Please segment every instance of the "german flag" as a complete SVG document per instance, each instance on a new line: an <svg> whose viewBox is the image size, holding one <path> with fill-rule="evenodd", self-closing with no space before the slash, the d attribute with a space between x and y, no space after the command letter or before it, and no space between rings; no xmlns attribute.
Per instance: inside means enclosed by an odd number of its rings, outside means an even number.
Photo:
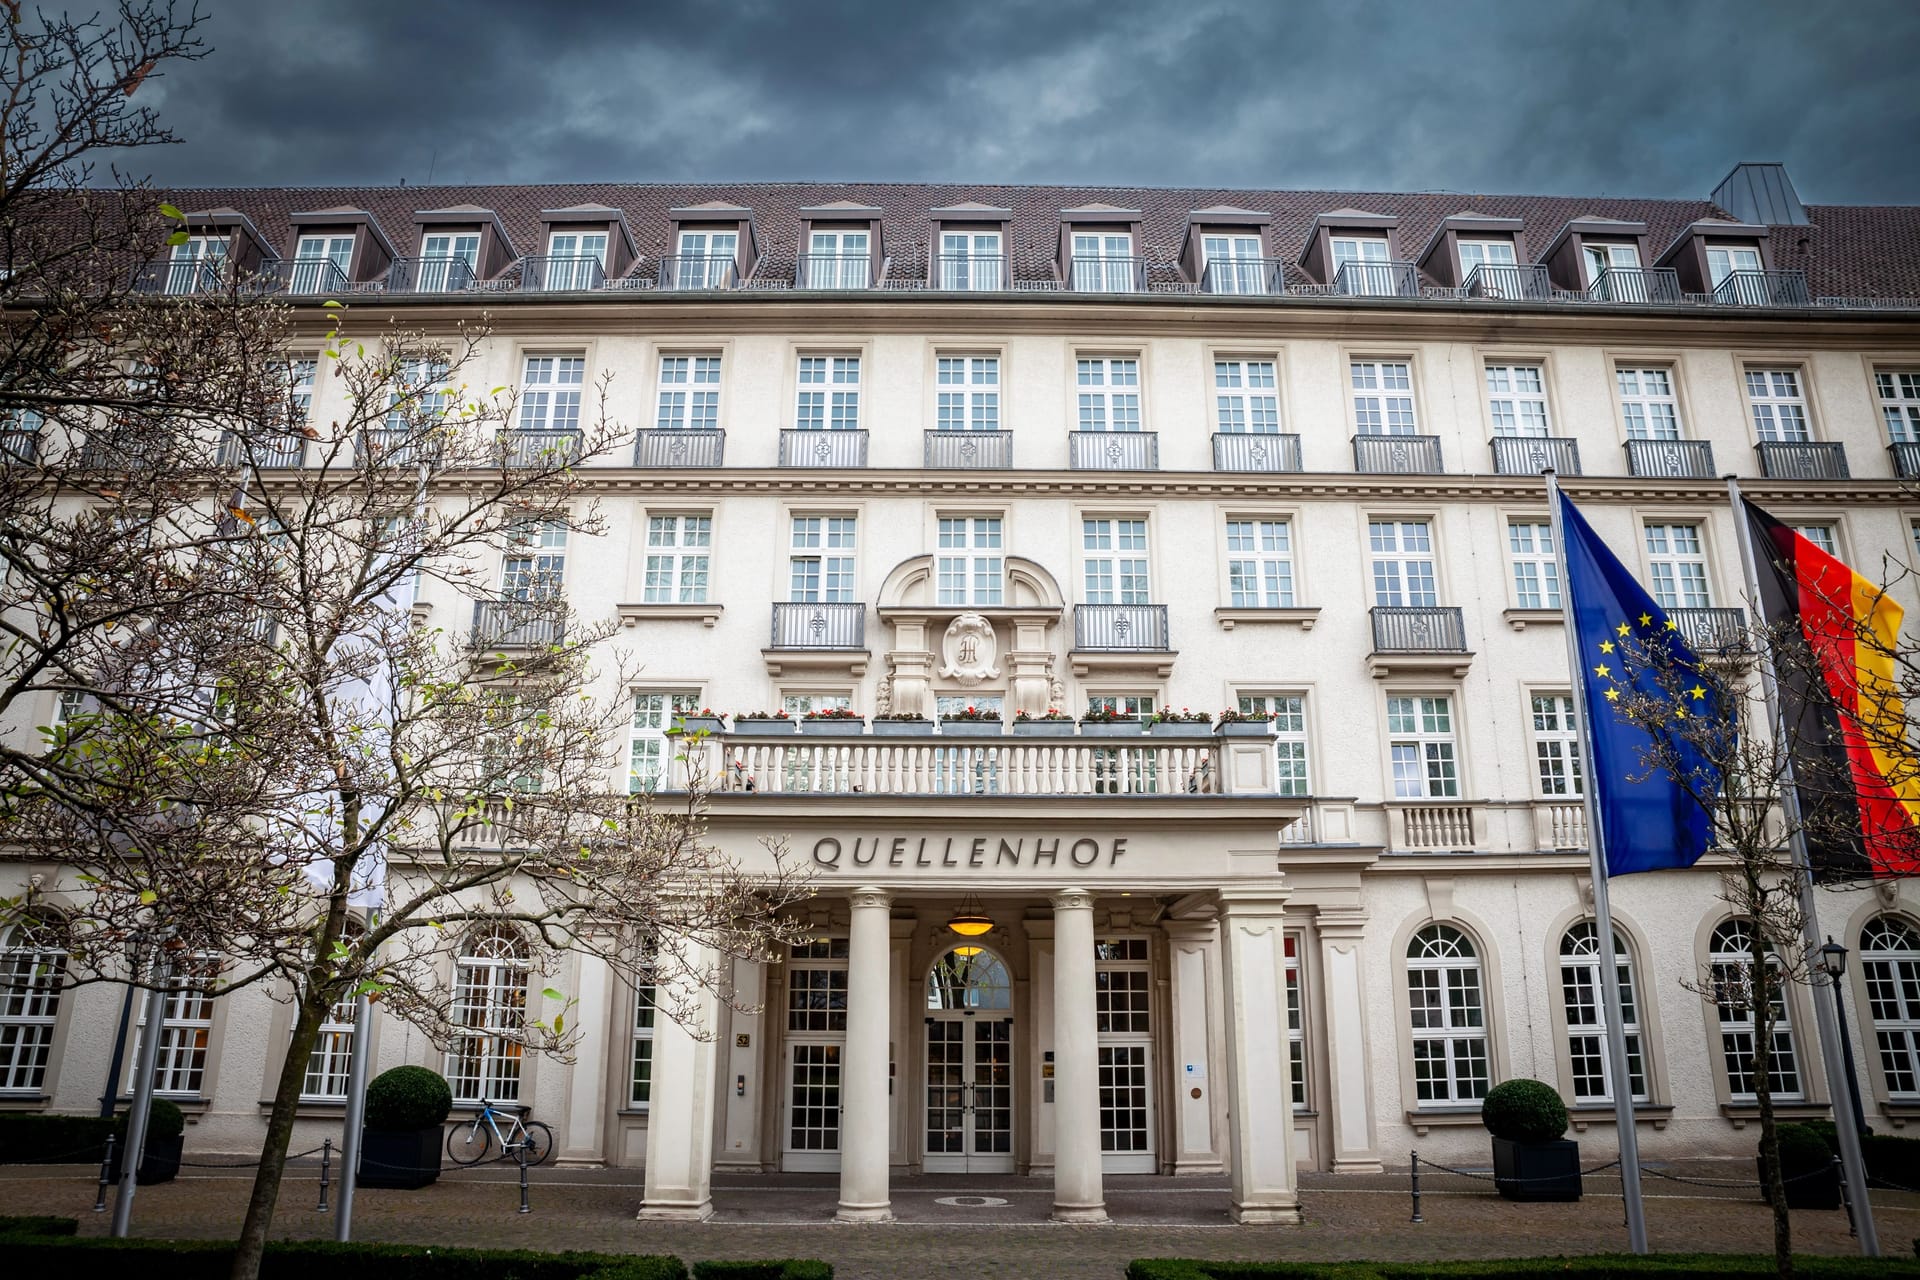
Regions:
<svg viewBox="0 0 1920 1280"><path fill-rule="evenodd" d="M1780 521L1742 499L1758 562L1759 605L1772 637L1782 718L1786 725L1813 876L1823 882L1920 873L1920 764L1909 744L1905 711L1895 674L1894 654L1903 610L1877 586Z"/></svg>

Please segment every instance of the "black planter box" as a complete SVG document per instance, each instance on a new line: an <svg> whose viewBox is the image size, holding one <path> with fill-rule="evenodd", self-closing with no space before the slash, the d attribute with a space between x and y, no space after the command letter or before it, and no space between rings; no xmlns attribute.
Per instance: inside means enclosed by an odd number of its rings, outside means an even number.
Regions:
<svg viewBox="0 0 1920 1280"><path fill-rule="evenodd" d="M140 1164L136 1172L136 1184L144 1186L172 1181L178 1174L183 1156L184 1134L166 1138L150 1138L146 1140Z"/></svg>
<svg viewBox="0 0 1920 1280"><path fill-rule="evenodd" d="M1492 1141L1496 1187L1504 1198L1521 1201L1578 1201L1583 1194L1577 1141L1563 1139L1545 1142L1523 1143L1494 1137Z"/></svg>
<svg viewBox="0 0 1920 1280"><path fill-rule="evenodd" d="M441 1157L446 1130L437 1127L411 1131L363 1131L358 1185L379 1188L416 1189L435 1182L441 1171Z"/></svg>
<svg viewBox="0 0 1920 1280"><path fill-rule="evenodd" d="M1825 1168L1795 1177L1790 1171L1783 1182L1788 1209L1833 1210L1841 1208L1841 1182L1839 1168L1831 1163ZM1771 1205L1771 1189L1767 1159L1760 1154L1756 1159L1762 1199Z"/></svg>

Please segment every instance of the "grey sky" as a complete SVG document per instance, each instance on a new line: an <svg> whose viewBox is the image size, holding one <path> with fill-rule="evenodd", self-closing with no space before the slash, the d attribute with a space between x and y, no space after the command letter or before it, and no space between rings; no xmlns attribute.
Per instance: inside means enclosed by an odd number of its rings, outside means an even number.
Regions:
<svg viewBox="0 0 1920 1280"><path fill-rule="evenodd" d="M1920 4L1912 0L1579 0L1040 0L1036 2L892 0L374 0L208 0L214 55L153 85L184 145L133 162L170 185L299 185L582 180L938 180L1704 196L1736 160L1783 160L1809 203L1920 203Z"/></svg>

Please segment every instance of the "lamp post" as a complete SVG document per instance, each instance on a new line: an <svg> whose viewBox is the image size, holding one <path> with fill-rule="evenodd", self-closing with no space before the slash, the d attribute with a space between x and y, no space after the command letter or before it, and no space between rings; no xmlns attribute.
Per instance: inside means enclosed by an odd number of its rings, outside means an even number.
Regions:
<svg viewBox="0 0 1920 1280"><path fill-rule="evenodd" d="M1867 1132L1848 1022L1842 995L1842 981L1846 969L1848 949L1829 935L1825 944L1817 952L1819 964L1832 986L1845 1064L1846 1083L1856 1132L1863 1135Z"/></svg>

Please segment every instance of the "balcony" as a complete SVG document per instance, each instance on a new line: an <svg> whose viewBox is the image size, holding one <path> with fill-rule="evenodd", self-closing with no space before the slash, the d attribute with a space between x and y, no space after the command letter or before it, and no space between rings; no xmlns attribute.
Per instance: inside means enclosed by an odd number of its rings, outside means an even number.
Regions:
<svg viewBox="0 0 1920 1280"><path fill-rule="evenodd" d="M198 259L194 260L171 260L147 264L136 270L132 288L137 292L176 295L222 292L227 288L229 281L224 259L211 260Z"/></svg>
<svg viewBox="0 0 1920 1280"><path fill-rule="evenodd" d="M863 253L856 256L829 254L807 254L799 256L796 263L796 287L803 289L832 290L862 290L871 288L874 282L873 264L869 256Z"/></svg>
<svg viewBox="0 0 1920 1280"><path fill-rule="evenodd" d="M40 461L39 430L17 427L0 427L0 466L33 466Z"/></svg>
<svg viewBox="0 0 1920 1280"><path fill-rule="evenodd" d="M304 465L305 439L299 436L283 436L264 438L249 442L231 433L225 433L221 439L216 456L217 465L224 467L251 465L257 469L290 469Z"/></svg>
<svg viewBox="0 0 1920 1280"><path fill-rule="evenodd" d="M1625 442L1630 474L1636 477L1674 479L1711 479L1716 475L1711 445L1706 441L1637 439Z"/></svg>
<svg viewBox="0 0 1920 1280"><path fill-rule="evenodd" d="M1280 260L1262 258L1254 259L1214 259L1206 264L1200 282L1201 292L1218 295L1270 295L1285 293L1284 263Z"/></svg>
<svg viewBox="0 0 1920 1280"><path fill-rule="evenodd" d="M805 650L852 651L865 649L864 627L867 605L857 602L777 602L772 605L770 648L777 650Z"/></svg>
<svg viewBox="0 0 1920 1280"><path fill-rule="evenodd" d="M1149 471L1158 469L1158 433L1141 431L1071 431L1069 435L1071 469L1080 470Z"/></svg>
<svg viewBox="0 0 1920 1280"><path fill-rule="evenodd" d="M1417 269L1413 263L1404 261L1391 262L1383 261L1370 262L1350 261L1340 265L1332 280L1332 291L1338 295L1361 296L1420 297L1420 290Z"/></svg>
<svg viewBox="0 0 1920 1280"><path fill-rule="evenodd" d="M1465 675L1474 656L1466 644L1462 609L1444 606L1375 606L1369 610L1373 643L1368 659L1369 672L1377 679L1390 675L1447 673L1457 678Z"/></svg>
<svg viewBox="0 0 1920 1280"><path fill-rule="evenodd" d="M1841 480L1851 478L1843 444L1835 442L1763 442L1755 446L1763 473L1767 478L1806 480Z"/></svg>
<svg viewBox="0 0 1920 1280"><path fill-rule="evenodd" d="M1300 438L1298 434L1216 433L1212 436L1214 470L1237 472L1296 473L1303 470Z"/></svg>
<svg viewBox="0 0 1920 1280"><path fill-rule="evenodd" d="M924 466L929 469L971 470L976 469L1007 469L1012 467L1012 432L1001 430L929 430L924 433Z"/></svg>
<svg viewBox="0 0 1920 1280"><path fill-rule="evenodd" d="M476 601L472 637L472 647L484 649L541 649L554 647L564 641L565 611L560 601L548 599L504 599Z"/></svg>
<svg viewBox="0 0 1920 1280"><path fill-rule="evenodd" d="M1074 606L1074 650L1089 653L1170 653L1167 606L1150 604L1079 604Z"/></svg>
<svg viewBox="0 0 1920 1280"><path fill-rule="evenodd" d="M495 453L498 466L511 469L548 469L570 466L580 458L584 432L578 429L507 429L499 431L495 438Z"/></svg>
<svg viewBox="0 0 1920 1280"><path fill-rule="evenodd" d="M1746 651L1746 619L1743 609L1693 607L1666 609L1682 638L1695 653L1704 656L1737 655Z"/></svg>
<svg viewBox="0 0 1920 1280"><path fill-rule="evenodd" d="M275 261L262 270L261 277L269 289L298 296L330 296L351 292L352 285L345 271L332 259L296 259Z"/></svg>
<svg viewBox="0 0 1920 1280"><path fill-rule="evenodd" d="M1074 255L1070 262L1069 287L1075 292L1116 293L1145 292L1147 259L1140 257L1097 256Z"/></svg>
<svg viewBox="0 0 1920 1280"><path fill-rule="evenodd" d="M1440 438L1432 435L1382 435L1362 434L1353 437L1352 442L1356 472L1372 474L1439 474L1443 472Z"/></svg>
<svg viewBox="0 0 1920 1280"><path fill-rule="evenodd" d="M1549 301L1555 294L1545 264L1529 265L1482 263L1476 265L1467 275L1462 286L1466 297L1512 301Z"/></svg>
<svg viewBox="0 0 1920 1280"><path fill-rule="evenodd" d="M1396 853L1440 853L1473 851L1479 844L1480 816L1477 805L1456 800L1395 800L1388 803L1389 849Z"/></svg>
<svg viewBox="0 0 1920 1280"><path fill-rule="evenodd" d="M1673 268L1652 268L1613 266L1601 271L1585 294L1589 300L1603 302L1653 304L1676 304L1683 300L1677 273Z"/></svg>
<svg viewBox="0 0 1920 1280"><path fill-rule="evenodd" d="M1895 475L1901 478L1913 478L1920 477L1920 442L1893 442L1888 448L1891 464Z"/></svg>
<svg viewBox="0 0 1920 1280"><path fill-rule="evenodd" d="M1713 302L1724 305L1774 307L1808 307L1812 302L1804 272L1777 270L1738 270L1731 272L1714 287L1711 295Z"/></svg>
<svg viewBox="0 0 1920 1280"><path fill-rule="evenodd" d="M521 258L521 289L531 291L583 291L601 288L605 281L604 265L599 257L590 255L529 255Z"/></svg>
<svg viewBox="0 0 1920 1280"><path fill-rule="evenodd" d="M442 456L438 434L429 435L407 428L366 428L361 431L356 439L355 465L398 466L437 464Z"/></svg>
<svg viewBox="0 0 1920 1280"><path fill-rule="evenodd" d="M110 435L87 439L78 451L77 465L82 470L115 472L150 469L158 464L172 444L170 440L157 435L130 435L117 438Z"/></svg>
<svg viewBox="0 0 1920 1280"><path fill-rule="evenodd" d="M637 432L634 451L634 466L641 468L694 468L719 467L723 465L725 432L717 429L644 429Z"/></svg>
<svg viewBox="0 0 1920 1280"><path fill-rule="evenodd" d="M782 429L780 433L778 463L782 467L811 468L861 468L867 466L868 448L868 432L863 430L815 429Z"/></svg>
<svg viewBox="0 0 1920 1280"><path fill-rule="evenodd" d="M1489 441L1495 473L1501 475L1538 475L1549 468L1560 475L1581 475L1577 442L1567 437L1497 436Z"/></svg>
<svg viewBox="0 0 1920 1280"><path fill-rule="evenodd" d="M1007 288L1008 274L1004 255L954 254L938 254L935 263L935 289L947 291L1000 291Z"/></svg>
<svg viewBox="0 0 1920 1280"><path fill-rule="evenodd" d="M474 266L462 257L436 256L432 257L398 258L393 261L384 279L384 290L389 293L437 294L468 291L475 287L477 278Z"/></svg>
<svg viewBox="0 0 1920 1280"><path fill-rule="evenodd" d="M658 288L668 290L712 290L733 288L738 280L737 262L732 255L691 254L668 256L660 260L657 275Z"/></svg>

